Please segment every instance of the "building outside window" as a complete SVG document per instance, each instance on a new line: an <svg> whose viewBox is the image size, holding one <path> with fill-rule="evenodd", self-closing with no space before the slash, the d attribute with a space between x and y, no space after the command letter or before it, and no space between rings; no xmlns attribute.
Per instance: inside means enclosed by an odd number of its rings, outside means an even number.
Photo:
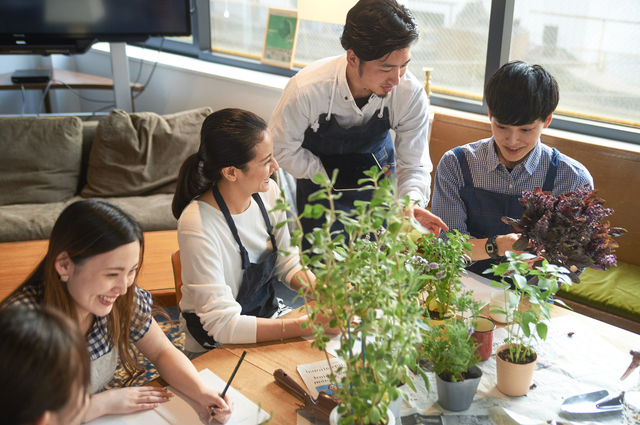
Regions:
<svg viewBox="0 0 640 425"><path fill-rule="evenodd" d="M509 27L510 41L502 44L510 47L509 55L502 58L540 64L552 73L559 82L561 93L558 114L594 122L622 125L633 133L628 137L639 139L640 118L640 3L636 0L457 0L409 0L408 5L418 22L421 33L420 39L412 48L411 72L424 83L424 67L432 68L432 102L437 105L439 98L471 105L472 111L486 112L482 106L483 88L487 79L487 53L500 48L500 43L490 42L490 27L500 24L491 20L493 7L504 7L506 14L504 21ZM211 48L214 54L224 54L255 61L260 59L269 7L296 10L297 0L209 0L209 28ZM339 38L342 32L342 25L301 21L293 66L300 68L318 59L343 53Z"/></svg>

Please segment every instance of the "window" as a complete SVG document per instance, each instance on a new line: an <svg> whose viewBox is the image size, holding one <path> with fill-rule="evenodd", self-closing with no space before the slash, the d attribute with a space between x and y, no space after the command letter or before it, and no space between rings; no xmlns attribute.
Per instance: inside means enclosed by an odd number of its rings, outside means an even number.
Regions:
<svg viewBox="0 0 640 425"><path fill-rule="evenodd" d="M432 68L432 104L485 114L487 108L482 105L483 89L489 76L504 62L517 59L540 64L550 71L559 82L561 99L552 127L609 138L640 143L640 21L640 3L636 0L449 0L409 0L409 6L419 24L421 37L412 50L411 72L422 82L425 78L423 67ZM251 68L292 75L295 71L276 69L259 64L269 8L296 9L297 0L194 0L197 4L198 37L200 50L206 45L211 59L244 64ZM295 67L302 67L318 59L343 53L339 40L343 26L301 20L294 62Z"/></svg>
<svg viewBox="0 0 640 425"><path fill-rule="evenodd" d="M532 0L518 0L515 7L510 58L543 65L557 80L560 88L560 99L559 112L573 116L638 127L640 122L640 4L637 0L593 1L574 0L558 1L547 4Z"/></svg>
<svg viewBox="0 0 640 425"><path fill-rule="evenodd" d="M228 53L254 59L260 59L263 45L269 8L296 10L297 6L297 0L210 0L211 48L213 52ZM295 56L295 62L297 66L302 67L320 58L338 55L344 53L339 41L343 26L337 25L306 21L300 21Z"/></svg>

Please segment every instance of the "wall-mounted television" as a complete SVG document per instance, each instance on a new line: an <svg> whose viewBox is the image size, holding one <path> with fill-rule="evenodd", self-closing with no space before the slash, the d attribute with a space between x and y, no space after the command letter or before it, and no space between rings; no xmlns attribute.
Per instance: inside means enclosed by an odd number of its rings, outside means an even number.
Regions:
<svg viewBox="0 0 640 425"><path fill-rule="evenodd" d="M183 36L191 34L190 13L190 0L0 0L0 54L47 54L60 53L64 54L83 53L96 41L120 42L141 42L152 36Z"/></svg>

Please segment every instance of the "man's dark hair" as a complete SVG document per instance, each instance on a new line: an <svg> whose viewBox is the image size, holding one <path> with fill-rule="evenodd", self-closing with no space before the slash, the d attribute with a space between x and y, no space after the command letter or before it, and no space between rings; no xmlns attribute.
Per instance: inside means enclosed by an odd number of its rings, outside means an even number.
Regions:
<svg viewBox="0 0 640 425"><path fill-rule="evenodd" d="M351 49L361 61L369 61L379 59L397 50L409 47L420 36L415 19L409 9L394 0L360 0L348 12L341 40L341 44L345 50Z"/></svg>
<svg viewBox="0 0 640 425"><path fill-rule="evenodd" d="M557 107L559 100L559 90L557 82L552 75L539 65L529 65L521 61L513 61L504 65L491 76L485 91L485 97L490 114L501 124L517 126L531 124L538 119L545 120Z"/></svg>

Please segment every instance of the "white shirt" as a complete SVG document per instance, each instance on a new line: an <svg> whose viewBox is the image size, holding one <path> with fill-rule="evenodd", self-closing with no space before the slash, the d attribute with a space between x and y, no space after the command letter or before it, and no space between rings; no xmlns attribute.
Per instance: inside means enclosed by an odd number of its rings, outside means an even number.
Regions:
<svg viewBox="0 0 640 425"><path fill-rule="evenodd" d="M306 129L316 125L320 115L328 112L334 79L338 79L330 112L344 128L363 125L383 106L389 107L391 128L395 133L396 178L400 197L409 195L411 199L427 205L430 194L430 174L433 168L430 159L427 139L429 122L428 99L423 88L418 81L408 70L398 84L385 98L373 94L362 110L357 106L348 86L346 75L347 63L345 55L325 59L312 63L290 79L270 120L269 127L273 136L275 157L281 167L295 177L301 179L311 179L316 173L326 173L319 158L301 147Z"/></svg>
<svg viewBox="0 0 640 425"><path fill-rule="evenodd" d="M244 272L239 248L221 211L204 202L194 200L183 211L178 222L178 239L180 250L183 283L180 309L185 312L195 312L209 335L221 343L256 343L257 319L253 316L241 315L241 306L236 300ZM248 253L251 263L260 263L274 251L259 207L252 197L249 208L240 214L232 215L240 238ZM286 219L286 212L279 211L268 213L278 248L290 251L290 255L278 257L276 264L276 277L288 285L296 272L300 271L298 249L290 246L288 225L275 229L276 224ZM280 192L276 182L270 181L269 191L260 194L267 211L273 210ZM205 350L191 336L186 327L186 322L180 317L180 328L186 333L185 346L186 351L199 352Z"/></svg>

